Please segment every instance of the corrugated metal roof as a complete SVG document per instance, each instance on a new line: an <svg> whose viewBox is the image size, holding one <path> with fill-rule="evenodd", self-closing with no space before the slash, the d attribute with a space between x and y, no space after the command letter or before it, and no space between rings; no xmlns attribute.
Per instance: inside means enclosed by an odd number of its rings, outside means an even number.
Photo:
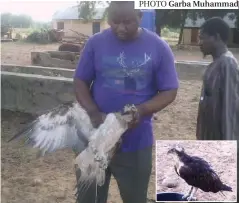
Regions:
<svg viewBox="0 0 239 203"><path fill-rule="evenodd" d="M185 21L185 26L184 26L185 28L190 27L190 28L193 27L197 28L201 27L201 26L205 21L205 19L203 18L198 18L195 22L189 18L188 17ZM223 19L227 24L228 22L229 27L232 28L236 28L236 19L232 20L228 17L233 13L228 13Z"/></svg>
<svg viewBox="0 0 239 203"><path fill-rule="evenodd" d="M69 7L63 10L60 10L54 13L52 17L53 20L75 20L79 19L78 7L76 6L71 6L73 7ZM97 8L96 11L96 13L93 18L95 20L99 20L103 18L103 13L104 15L105 8Z"/></svg>

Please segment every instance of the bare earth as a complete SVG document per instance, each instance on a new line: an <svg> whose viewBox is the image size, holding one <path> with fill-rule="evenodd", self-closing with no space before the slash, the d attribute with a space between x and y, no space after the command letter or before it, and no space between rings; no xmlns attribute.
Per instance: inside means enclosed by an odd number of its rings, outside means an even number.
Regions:
<svg viewBox="0 0 239 203"><path fill-rule="evenodd" d="M6 111L2 111L2 203L42 203L65 202L74 203L74 190L75 179L73 167L73 154L70 150L60 151L51 155L46 156L44 159L38 160L35 159L35 151L34 153L29 149L15 142L10 143L6 143L6 140L23 127L27 123L29 122L30 117L26 115ZM154 124L155 139L195 139L195 122L197 110L197 102L199 95L200 82L188 82L182 81L178 97L174 103L159 114L158 115L158 120ZM116 183L113 178L112 180L109 193L109 198L108 203L121 203L121 201ZM153 169L149 185L148 198L153 199L155 198L155 165L153 164ZM38 179L40 179L41 183L38 183ZM156 161L154 157L153 163Z"/></svg>
<svg viewBox="0 0 239 203"><path fill-rule="evenodd" d="M19 42L7 42L1 44L2 59L1 63L4 64L10 64L25 65L29 65L31 64L30 55L31 51L56 51L58 48L60 44L58 43L43 45L29 43ZM181 60L202 61L211 61L210 57L205 59L202 59L202 54L197 50L173 50L175 57L176 60ZM239 52L235 53L234 53L236 58L239 60Z"/></svg>
<svg viewBox="0 0 239 203"><path fill-rule="evenodd" d="M237 187L237 147L236 142L232 141L168 141L157 141L156 159L157 179L157 192L179 192L185 194L190 190L190 186L182 179L177 175L173 168L174 160L167 155L167 151L176 144L183 146L185 150L189 155L198 156L205 159L207 161L212 165L212 167L219 176L224 183L232 188L233 192L223 192L224 196L219 193L206 193L199 189L195 195L199 201L236 201ZM177 187L173 188L169 188L163 185L162 183L164 179L172 179L176 184L177 182Z"/></svg>

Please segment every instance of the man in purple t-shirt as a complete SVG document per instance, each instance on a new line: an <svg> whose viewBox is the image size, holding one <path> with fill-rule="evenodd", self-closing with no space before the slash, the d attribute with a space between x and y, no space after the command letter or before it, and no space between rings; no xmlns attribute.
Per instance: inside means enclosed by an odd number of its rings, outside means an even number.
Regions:
<svg viewBox="0 0 239 203"><path fill-rule="evenodd" d="M174 57L169 45L154 33L148 30L139 27L142 14L139 10L134 10L134 2L120 2L112 1L109 7L108 16L109 28L91 37L86 44L74 76L74 84L76 96L78 101L88 113L94 126L97 127L104 121L105 114L122 110L126 104L135 104L139 112L131 124L131 128L123 135L121 144L116 154L110 164L107 170L105 184L97 189L97 203L107 203L108 190L111 174L115 177L124 203L146 203L148 185L151 172L152 158L153 133L151 119L153 114L161 110L174 101L177 91L179 85L174 62ZM95 183L89 189L84 196L78 196L78 203L95 203ZM80 176L80 171L77 171L75 175Z"/></svg>

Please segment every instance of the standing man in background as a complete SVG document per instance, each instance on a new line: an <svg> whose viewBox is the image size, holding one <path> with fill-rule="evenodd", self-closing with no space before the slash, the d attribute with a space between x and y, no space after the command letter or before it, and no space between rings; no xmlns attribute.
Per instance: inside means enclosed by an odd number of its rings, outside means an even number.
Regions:
<svg viewBox="0 0 239 203"><path fill-rule="evenodd" d="M228 41L230 29L226 22L224 22L222 18L215 17L208 20L201 26L200 33L200 47L204 56L211 55L214 61L210 64L205 72L203 79L203 86L199 105L196 137L200 140L238 140L239 136L239 67L236 59L228 49L226 43Z"/></svg>
<svg viewBox="0 0 239 203"><path fill-rule="evenodd" d="M200 47L204 56L211 55L214 61L209 65L204 74L203 80L203 84L198 112L196 136L198 140L238 140L239 136L239 66L236 59L228 49L226 44L229 38L230 29L226 22L224 22L222 18L215 17L208 20L201 26L200 33ZM238 191L237 192L237 196L239 196Z"/></svg>
<svg viewBox="0 0 239 203"><path fill-rule="evenodd" d="M135 104L137 108L137 112L134 116L134 120L130 124L130 128L122 137L122 142L111 162L106 172L106 180L103 186L97 188L97 201L95 201L95 195L96 188L95 184L91 185L85 195L79 193L77 198L79 203L107 203L107 198L111 174L114 176L117 182L123 203L146 203L149 179L151 174L152 158L153 133L151 119L153 114L161 110L173 102L176 96L179 84L175 67L173 54L168 44L151 31L139 27L142 15L141 10L134 10L134 2L123 1L119 2L113 1L110 5L108 11L108 20L110 28L92 36L88 41L82 53L74 78L74 86L77 100L80 104L88 113L94 126L97 127L103 122L106 114L122 110L126 104ZM76 176L80 177L80 171L76 171Z"/></svg>

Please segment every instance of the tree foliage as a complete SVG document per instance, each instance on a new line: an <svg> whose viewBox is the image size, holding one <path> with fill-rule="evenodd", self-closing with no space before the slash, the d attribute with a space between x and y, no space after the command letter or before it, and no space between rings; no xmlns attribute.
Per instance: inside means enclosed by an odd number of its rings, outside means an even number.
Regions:
<svg viewBox="0 0 239 203"><path fill-rule="evenodd" d="M1 25L7 25L17 28L28 28L32 25L33 21L31 17L30 16L21 14L22 15L16 15L9 13L2 13L1 16Z"/></svg>
<svg viewBox="0 0 239 203"><path fill-rule="evenodd" d="M197 10L188 10L183 9L181 10L177 9L173 10L158 10L157 8L156 13L156 27L159 23L160 26L166 26L178 28L181 26L182 22L183 22L186 20L181 17L185 16L183 14L187 11L187 16L186 14L185 18L189 18L195 22L197 18L203 18L206 20L212 17L218 16L223 18L224 17L229 13L231 13L232 14L228 16L233 20L235 19L239 19L239 11L237 10L229 10L225 9L219 10L215 9L209 10L208 9L204 10L199 9Z"/></svg>
<svg viewBox="0 0 239 203"><path fill-rule="evenodd" d="M174 28L180 28L180 35L179 39L178 44L180 44L182 39L182 34L185 23L186 18L192 19L191 20L195 23L197 18L203 18L206 20L212 17L224 17L229 13L230 13L229 18L236 21L236 26L239 30L239 10L233 10L225 9L219 10L215 9L209 10L208 9L204 10L199 9L197 10L189 10L181 9L183 10L178 10L174 9L176 10L155 10L156 12L156 17L155 22L156 28L156 32L160 35L162 27L166 26Z"/></svg>
<svg viewBox="0 0 239 203"><path fill-rule="evenodd" d="M94 1L80 1L78 4L78 9L79 19L83 19L85 22L89 22L88 21L93 19L96 13L96 3L98 2Z"/></svg>
<svg viewBox="0 0 239 203"><path fill-rule="evenodd" d="M81 1L79 2L78 3L78 9L79 19L83 19L86 22L93 20L95 15L96 15L97 11L97 7L102 6L107 6L109 3L109 1ZM105 18L107 13L107 8L103 14L103 18Z"/></svg>

